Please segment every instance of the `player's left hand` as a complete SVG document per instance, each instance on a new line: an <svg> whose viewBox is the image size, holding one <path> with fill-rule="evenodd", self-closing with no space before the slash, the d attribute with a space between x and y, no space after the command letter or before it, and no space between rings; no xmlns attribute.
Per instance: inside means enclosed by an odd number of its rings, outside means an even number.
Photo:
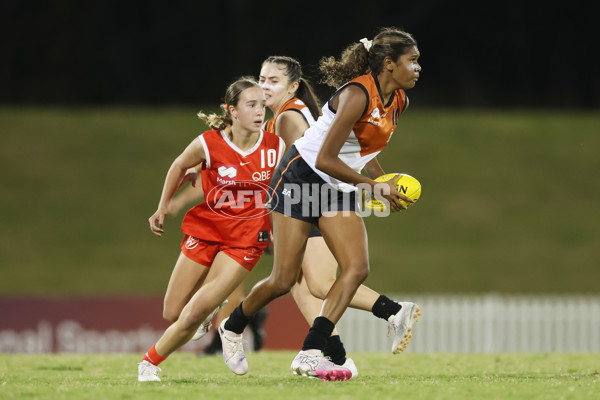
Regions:
<svg viewBox="0 0 600 400"><path fill-rule="evenodd" d="M164 224L164 220L167 214L167 212L163 210L159 209L149 218L150 228L153 233L158 236L161 237L164 232L163 226Z"/></svg>

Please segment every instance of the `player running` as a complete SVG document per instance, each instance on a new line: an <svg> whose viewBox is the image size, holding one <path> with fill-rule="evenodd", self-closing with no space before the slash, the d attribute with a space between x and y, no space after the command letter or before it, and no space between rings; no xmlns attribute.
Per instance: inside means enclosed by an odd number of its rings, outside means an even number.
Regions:
<svg viewBox="0 0 600 400"><path fill-rule="evenodd" d="M357 212L356 185L362 184L374 191L377 184L372 178L384 174L375 157L389 142L401 114L409 104L404 90L414 88L422 67L418 64L419 52L416 41L409 33L393 28L385 28L371 41L365 40L347 47L339 61L332 58L321 60L321 70L325 75L325 83L339 88L322 109L323 113L315 125L308 129L287 153L270 183L274 193L266 202L273 209L274 265L270 276L257 284L246 298L219 327L221 334L236 339L231 342L231 350L223 343L225 360L232 370L248 368L245 355L232 351L240 346L242 332L252 315L274 299L288 292L295 282L300 270L304 251L312 224L317 224L329 248L339 263L340 273L325 298L319 317L315 319L300 352L292 363L292 370L299 374L330 380L347 380L352 372L323 357L322 353L333 330L359 287L369 274L367 235L362 218ZM416 304L405 301L398 316L399 339L403 348L409 339L412 326L421 312ZM393 181L388 181L390 193L382 195L398 210L407 208L398 201L413 202L394 188ZM359 172L372 161L368 178ZM318 194L311 191L316 187Z"/></svg>
<svg viewBox="0 0 600 400"><path fill-rule="evenodd" d="M189 341L207 318L246 277L255 266L267 244L269 225L263 205L269 181L285 150L285 145L282 139L261 129L265 113L265 93L252 78L241 78L229 86L225 94L224 116L198 114L213 129L205 132L193 141L172 164L167 175L157 211L149 219L151 230L160 237L163 232L163 224L170 201L180 185L188 169L202 163L201 177L205 195L204 202L189 210L182 223L182 230L185 235L181 245L182 252L175 266L169 285L169 290L181 290L189 294L177 320L168 327L158 342L149 349L138 366L138 381L159 381L159 366L169 355ZM234 354L243 353L241 346Z"/></svg>

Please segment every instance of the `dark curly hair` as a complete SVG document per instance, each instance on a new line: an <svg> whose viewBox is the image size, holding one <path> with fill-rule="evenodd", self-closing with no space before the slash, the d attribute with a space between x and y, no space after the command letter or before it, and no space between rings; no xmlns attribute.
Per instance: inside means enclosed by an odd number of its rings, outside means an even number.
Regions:
<svg viewBox="0 0 600 400"><path fill-rule="evenodd" d="M411 34L393 27L382 28L372 41L371 49L367 51L363 43L354 43L349 46L342 52L339 61L332 57L325 57L320 60L319 67L324 76L320 82L328 85L337 88L356 77L372 71L376 74L381 73L383 66L383 62L386 57L396 60L405 53L410 48L418 44Z"/></svg>

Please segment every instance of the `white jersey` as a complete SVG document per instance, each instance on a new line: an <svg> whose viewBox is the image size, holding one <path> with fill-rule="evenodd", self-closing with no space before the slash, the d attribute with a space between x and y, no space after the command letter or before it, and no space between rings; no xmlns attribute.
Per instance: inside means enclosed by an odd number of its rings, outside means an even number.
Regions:
<svg viewBox="0 0 600 400"><path fill-rule="evenodd" d="M363 115L355 124L338 155L342 161L360 174L366 164L378 155L388 142L397 125L398 118L406 103L406 96L402 90L396 90L385 106L382 101L378 82L376 76L370 73L352 80L338 90L322 108L322 116L294 144L304 161L325 181L340 191L349 192L357 190L355 186L336 179L319 170L315 166L317 156L333 120L336 112L331 108L331 102L340 91L349 85L359 86L365 93L368 100Z"/></svg>

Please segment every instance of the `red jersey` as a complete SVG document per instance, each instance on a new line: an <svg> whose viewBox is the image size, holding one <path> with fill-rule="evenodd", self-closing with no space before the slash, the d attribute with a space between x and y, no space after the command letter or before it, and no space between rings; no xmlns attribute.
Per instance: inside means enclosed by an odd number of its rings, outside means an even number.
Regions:
<svg viewBox="0 0 600 400"><path fill-rule="evenodd" d="M266 247L270 229L267 215L268 211L264 206L264 202L271 177L283 154L285 145L282 139L272 133L261 131L257 142L250 150L243 151L230 141L223 131L211 130L203 133L200 137L206 156L206 161L202 163L201 177L204 194L204 201L187 212L182 223L182 232L203 240L238 247Z"/></svg>

